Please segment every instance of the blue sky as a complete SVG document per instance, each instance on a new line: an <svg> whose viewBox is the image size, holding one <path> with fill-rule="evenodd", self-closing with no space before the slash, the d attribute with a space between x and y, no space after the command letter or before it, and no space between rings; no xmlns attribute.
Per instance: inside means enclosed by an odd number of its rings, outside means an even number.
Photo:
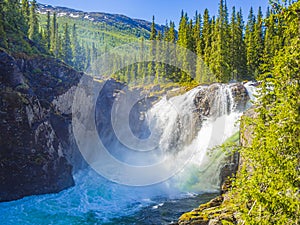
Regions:
<svg viewBox="0 0 300 225"><path fill-rule="evenodd" d="M197 9L202 14L205 8L209 8L210 15L217 15L219 0L150 0L152 1L146 0L38 0L38 2L55 6L64 6L84 11L104 12L122 14L134 18L144 19L150 21L155 14L155 22L161 24L165 24L166 20L170 20L175 21L177 27L180 16L182 10L188 13L189 17L193 17ZM258 7L262 6L264 15L268 4L268 0L254 0L250 1L244 0L227 0L228 7L231 11L232 6L241 7L243 11L244 19L246 21L250 7L253 6L255 12L257 12Z"/></svg>

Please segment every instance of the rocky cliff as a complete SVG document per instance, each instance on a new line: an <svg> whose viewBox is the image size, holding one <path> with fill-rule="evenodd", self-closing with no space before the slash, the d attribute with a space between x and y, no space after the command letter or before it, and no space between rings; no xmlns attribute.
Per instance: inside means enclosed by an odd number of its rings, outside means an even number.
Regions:
<svg viewBox="0 0 300 225"><path fill-rule="evenodd" d="M62 96L72 87L77 84L82 74L76 72L72 69L58 61L50 58L38 57L17 56L13 57L4 51L0 49L0 163L0 201L7 201L21 198L28 195L57 192L74 185L72 174L72 160L77 157L74 153L74 144L70 131L70 126L71 118L70 113L61 110L57 100ZM73 99L68 99L63 103L66 107L70 107Z"/></svg>
<svg viewBox="0 0 300 225"><path fill-rule="evenodd" d="M96 111L96 121L99 137L109 143L117 141L109 119L113 102L120 96L124 94L121 90L125 85L110 79L102 83L95 81L90 77L76 71L60 61L55 59L38 56L32 57L21 55L12 56L0 49L0 174L0 202L14 200L30 195L58 192L74 185L73 174L80 169L87 166L79 151L73 132L72 121L72 106L77 86L82 79L88 83L76 100L76 105L85 106L87 100L97 96ZM150 107L156 98L152 97L145 99L141 98L130 113L133 132L138 134L141 129L144 121L136 119ZM99 94L95 92L100 84L102 89ZM142 90L136 89L137 96Z"/></svg>

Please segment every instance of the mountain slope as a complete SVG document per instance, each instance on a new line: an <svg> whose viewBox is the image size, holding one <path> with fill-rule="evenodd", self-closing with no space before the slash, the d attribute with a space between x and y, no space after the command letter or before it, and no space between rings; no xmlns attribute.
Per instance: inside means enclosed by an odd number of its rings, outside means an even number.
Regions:
<svg viewBox="0 0 300 225"><path fill-rule="evenodd" d="M78 19L90 21L97 23L104 23L110 26L116 27L118 28L125 27L123 26L133 29L137 29L143 31L146 33L148 38L151 27L151 22L139 19L133 19L121 14L112 14L100 12L85 12L78 10L68 8L64 7L59 7L48 5L38 4L40 14L46 14L47 11L54 12L56 12L59 17L64 17L62 16ZM159 31L163 31L163 26L157 25L156 24L156 29Z"/></svg>

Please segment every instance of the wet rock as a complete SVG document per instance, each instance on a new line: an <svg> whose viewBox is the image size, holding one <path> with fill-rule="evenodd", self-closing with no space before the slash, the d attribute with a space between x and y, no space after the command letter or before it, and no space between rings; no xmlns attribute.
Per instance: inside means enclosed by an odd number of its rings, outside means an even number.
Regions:
<svg viewBox="0 0 300 225"><path fill-rule="evenodd" d="M194 102L196 106L199 116L206 117L217 117L229 113L233 110L241 111L245 110L247 103L249 100L249 96L245 87L240 83L236 83L228 85L216 83L203 88L202 88L195 97ZM220 107L220 101L227 102L224 108Z"/></svg>

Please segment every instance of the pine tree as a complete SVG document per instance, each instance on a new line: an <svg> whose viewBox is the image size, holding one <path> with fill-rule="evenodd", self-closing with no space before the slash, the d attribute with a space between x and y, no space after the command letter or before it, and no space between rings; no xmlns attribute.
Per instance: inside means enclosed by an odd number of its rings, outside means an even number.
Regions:
<svg viewBox="0 0 300 225"><path fill-rule="evenodd" d="M156 53L156 49L155 51L156 45L156 41L155 43L157 32L157 31L155 27L155 18L153 15L152 21L150 37L150 62L148 64L147 72L148 74L146 82L149 83L151 83L152 79L155 75L155 68L153 60L155 59Z"/></svg>
<svg viewBox="0 0 300 225"><path fill-rule="evenodd" d="M237 42L238 50L236 58L237 57L238 57L237 70L237 80L245 80L245 78L247 75L247 64L246 51L246 47L244 39L243 30L244 32L244 25L242 11L240 8L240 10L237 14L237 24L238 28L237 33Z"/></svg>
<svg viewBox="0 0 300 225"><path fill-rule="evenodd" d="M179 27L177 44L184 48L183 49L180 54L182 55L176 55L178 58L180 62L182 71L178 74L176 79L180 79L181 82L188 82L189 80L188 74L185 72L189 70L190 63L188 62L187 55L187 51L186 53L184 49L190 49L192 48L191 41L192 32L189 33L189 29L191 32L191 23L188 18L187 14L182 11L181 16Z"/></svg>
<svg viewBox="0 0 300 225"><path fill-rule="evenodd" d="M202 24L201 26L202 21L201 14L198 14L196 11L195 20L195 24L193 28L193 34L194 44L195 46L193 47L195 51L198 56L202 56L203 54L202 33Z"/></svg>
<svg viewBox="0 0 300 225"><path fill-rule="evenodd" d="M70 34L68 24L66 23L64 28L64 32L62 44L62 57L63 61L70 65L72 65L72 60L73 58L71 44Z"/></svg>
<svg viewBox="0 0 300 225"><path fill-rule="evenodd" d="M50 50L51 44L51 24L50 11L47 11L47 21L45 34L46 36L46 47L49 51Z"/></svg>
<svg viewBox="0 0 300 225"><path fill-rule="evenodd" d="M203 39L202 43L202 47L204 55L204 61L208 66L209 64L210 55L211 45L212 31L210 18L208 9L205 9L204 14L203 22L202 39Z"/></svg>
<svg viewBox="0 0 300 225"><path fill-rule="evenodd" d="M238 42L238 35L239 29L237 21L237 17L235 7L232 8L232 13L230 27L230 63L231 77L235 80L237 80L238 70L238 64L239 60L238 49L239 49Z"/></svg>
<svg viewBox="0 0 300 225"><path fill-rule="evenodd" d="M89 47L87 46L85 46L86 55L85 53L86 57L86 62L85 69L88 69L89 70L91 66L91 51Z"/></svg>
<svg viewBox="0 0 300 225"><path fill-rule="evenodd" d="M56 14L54 11L53 15L51 27L51 36L50 45L50 49L52 53L55 57L58 57L59 54L58 45L59 47L58 42L58 26L57 21Z"/></svg>
<svg viewBox="0 0 300 225"><path fill-rule="evenodd" d="M8 26L7 29L14 30L21 30L21 24L23 20L20 6L20 1L18 0L5 0L3 6L4 11L5 13L5 17L3 18L5 22L5 26Z"/></svg>
<svg viewBox="0 0 300 225"><path fill-rule="evenodd" d="M145 49L144 38L143 36L140 40L140 55L138 56L139 61L137 71L137 75L140 79L140 84L144 84L144 83L146 79L146 73L145 68L144 55Z"/></svg>
<svg viewBox="0 0 300 225"><path fill-rule="evenodd" d="M36 11L37 7L36 2L36 0L33 0L31 3L30 11L29 26L28 35L29 39L37 43L39 42L41 38L40 39L39 28L38 17Z"/></svg>
<svg viewBox="0 0 300 225"><path fill-rule="evenodd" d="M73 63L74 67L80 70L84 68L83 67L82 60L83 62L82 56L82 52L83 52L80 45L78 41L77 33L77 29L76 24L73 24L71 39L72 57L73 55L72 65Z"/></svg>
<svg viewBox="0 0 300 225"><path fill-rule="evenodd" d="M254 72L255 76L256 76L261 73L259 66L261 65L262 61L263 52L264 48L263 37L263 17L261 9L261 7L259 7L259 8L256 21L254 28L254 41L255 45L254 56L254 67L255 71Z"/></svg>
<svg viewBox="0 0 300 225"><path fill-rule="evenodd" d="M188 46L188 19L187 14L182 11L181 16L180 22L179 25L178 37L177 44L185 48L189 47Z"/></svg>
<svg viewBox="0 0 300 225"><path fill-rule="evenodd" d="M22 5L21 9L22 15L24 19L24 23L23 30L25 34L27 34L29 29L29 25L30 13L29 1L27 0L22 0Z"/></svg>
<svg viewBox="0 0 300 225"><path fill-rule="evenodd" d="M170 21L168 29L165 33L164 36L164 40L166 41L174 44L176 42L176 38L175 23L171 21Z"/></svg>
<svg viewBox="0 0 300 225"><path fill-rule="evenodd" d="M223 0L220 0L218 17L216 23L216 25L214 29L214 39L212 45L212 52L211 56L212 58L210 61L210 69L211 67L213 73L215 74L217 81L222 82L228 82L230 79L230 71L229 44L229 33L228 16L227 7Z"/></svg>
<svg viewBox="0 0 300 225"><path fill-rule="evenodd" d="M243 25L242 13L241 9L240 11L236 13L235 7L233 7L232 12L230 27L230 64L231 78L235 80L242 80L244 76L246 76L247 72L246 67L246 50L243 35Z"/></svg>
<svg viewBox="0 0 300 225"><path fill-rule="evenodd" d="M204 51L203 46L203 41L202 28L202 24L201 26L202 20L201 15L196 12L195 19L195 24L193 30L194 39L195 43L195 49L198 59L197 57L197 62L195 62L196 66L196 72L194 76L196 81L199 82L203 82L203 75L204 77L203 70L203 65L204 67L203 58Z"/></svg>
<svg viewBox="0 0 300 225"><path fill-rule="evenodd" d="M159 30L156 39L157 40L156 47L156 59L154 65L155 63L155 78L154 82L157 83L159 83L161 77L163 77L163 73L164 67L163 69L163 64L158 61L164 56L162 55L164 52L164 45L163 47L161 40L162 42L163 37L160 31Z"/></svg>
<svg viewBox="0 0 300 225"><path fill-rule="evenodd" d="M4 13L3 4L4 4L3 0L1 0L0 3L0 46L6 48L8 47L6 32L4 26Z"/></svg>
<svg viewBox="0 0 300 225"><path fill-rule="evenodd" d="M281 19L274 11L275 10L270 10L272 11L268 13L268 17L265 20L266 32L265 30L264 45L263 58L264 66L263 71L269 71L272 66L272 60L278 50L281 49L284 43L283 36L283 25Z"/></svg>
<svg viewBox="0 0 300 225"><path fill-rule="evenodd" d="M157 31L155 27L155 18L153 15L152 20L151 28L150 35L150 40L155 40L156 38Z"/></svg>
<svg viewBox="0 0 300 225"><path fill-rule="evenodd" d="M254 37L255 37L254 33L255 25L256 18L253 12L253 8L251 6L250 10L246 27L245 39L247 55L247 69L248 79L253 79L255 76L256 67L255 63L256 57L256 45Z"/></svg>

